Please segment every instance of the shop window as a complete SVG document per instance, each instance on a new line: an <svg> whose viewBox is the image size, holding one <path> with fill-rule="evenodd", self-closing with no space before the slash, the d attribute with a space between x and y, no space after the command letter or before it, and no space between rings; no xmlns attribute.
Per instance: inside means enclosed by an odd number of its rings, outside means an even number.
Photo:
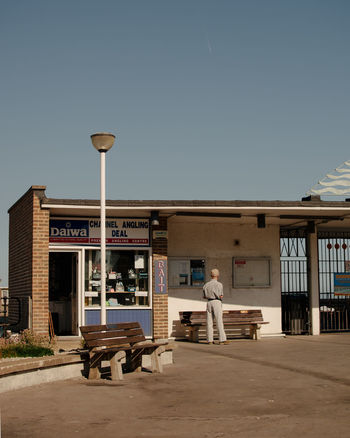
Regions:
<svg viewBox="0 0 350 438"><path fill-rule="evenodd" d="M200 258L169 258L169 287L203 287L205 280L205 260Z"/></svg>
<svg viewBox="0 0 350 438"><path fill-rule="evenodd" d="M133 306L149 306L149 276L148 251L110 250L106 250L106 307ZM101 259L99 250L87 250L85 253L85 307L101 306L100 294L101 290Z"/></svg>

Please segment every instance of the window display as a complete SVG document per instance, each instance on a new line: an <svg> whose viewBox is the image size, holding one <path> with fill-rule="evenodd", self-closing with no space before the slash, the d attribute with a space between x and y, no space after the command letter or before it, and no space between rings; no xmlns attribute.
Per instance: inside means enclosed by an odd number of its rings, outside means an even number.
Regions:
<svg viewBox="0 0 350 438"><path fill-rule="evenodd" d="M149 278L148 259L149 255L147 251L115 250L106 250L106 307L129 306L149 306ZM99 250L86 250L85 255L85 307L101 306L100 296L101 288L101 259Z"/></svg>

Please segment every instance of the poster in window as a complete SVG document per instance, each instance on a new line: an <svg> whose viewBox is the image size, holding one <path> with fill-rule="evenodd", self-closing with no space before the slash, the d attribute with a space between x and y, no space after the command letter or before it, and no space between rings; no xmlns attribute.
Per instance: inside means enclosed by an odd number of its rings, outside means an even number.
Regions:
<svg viewBox="0 0 350 438"><path fill-rule="evenodd" d="M136 254L135 257L135 269L144 269L145 264L144 261L144 256L142 255Z"/></svg>
<svg viewBox="0 0 350 438"><path fill-rule="evenodd" d="M349 272L346 272L342 273L334 273L334 295L337 296L349 296L350 294L350 274Z"/></svg>

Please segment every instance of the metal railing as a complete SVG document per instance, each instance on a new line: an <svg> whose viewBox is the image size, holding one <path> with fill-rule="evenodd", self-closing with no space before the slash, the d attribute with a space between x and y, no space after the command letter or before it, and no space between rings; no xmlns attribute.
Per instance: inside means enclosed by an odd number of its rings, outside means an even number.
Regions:
<svg viewBox="0 0 350 438"><path fill-rule="evenodd" d="M6 331L12 327L16 326L20 323L21 319L21 301L19 297L6 297L0 297L0 336L5 337L6 335Z"/></svg>

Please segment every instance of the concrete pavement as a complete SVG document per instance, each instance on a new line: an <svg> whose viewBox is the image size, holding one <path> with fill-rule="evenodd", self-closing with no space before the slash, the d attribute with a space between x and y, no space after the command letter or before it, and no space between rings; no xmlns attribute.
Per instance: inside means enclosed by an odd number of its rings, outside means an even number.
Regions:
<svg viewBox="0 0 350 438"><path fill-rule="evenodd" d="M348 374L350 359L350 333L312 337L293 337L259 340L234 340L228 345L212 345L178 342L174 354L175 364L166 366L163 374L138 373L126 374L123 382L101 381L88 381L83 378L41 385L1 394L2 438L23 437L61 437L82 436L86 437L157 438L193 437L204 438L250 437L269 438L350 436L350 378Z"/></svg>

